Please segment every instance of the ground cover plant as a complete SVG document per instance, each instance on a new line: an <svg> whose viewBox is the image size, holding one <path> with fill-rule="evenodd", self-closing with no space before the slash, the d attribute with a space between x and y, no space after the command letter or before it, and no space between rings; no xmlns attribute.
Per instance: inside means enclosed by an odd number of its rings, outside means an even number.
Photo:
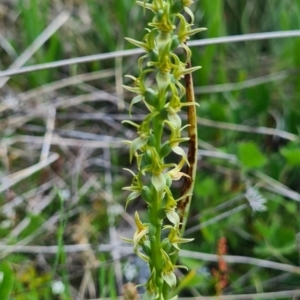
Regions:
<svg viewBox="0 0 300 300"><path fill-rule="evenodd" d="M122 141L138 137L132 127L120 122L127 119L132 95L121 87L133 83L123 74L138 74L137 55L123 37L143 40L145 24L150 16L132 1L12 1L2 0L0 4L0 70L0 132L0 239L0 299L116 299L124 292L131 300L138 297L130 282L137 284L146 283L149 275L146 265L133 254L132 246L122 242L118 236L132 237L135 231L134 212L138 209L141 220L147 219L145 203L138 198L124 210L127 195L121 189L131 184L133 178L122 168L133 168L128 162L129 149ZM195 99L200 105L197 109L199 159L193 200L184 237L195 241L182 245L178 263L187 266L189 271L179 269L175 271L178 281L179 298L208 299L216 295L221 299L296 299L299 294L299 164L300 160L299 139L299 95L300 91L299 72L299 31L293 33L294 37L281 38L282 32L274 39L270 33L260 39L247 36L252 33L299 30L300 4L296 1L269 1L201 0L192 5L196 27L208 27L207 31L195 35L191 44L193 66L201 65L203 69L194 73ZM95 54L99 56L59 63L51 69L44 65L38 70L17 75L15 70L24 66L38 65ZM132 107L132 122L140 123L148 112L141 104ZM233 42L230 36L237 34L245 38L242 42ZM178 199L182 181L173 186L178 189ZM210 38L225 37L222 43ZM131 49L125 53L113 51ZM110 52L110 56L98 55Z"/></svg>

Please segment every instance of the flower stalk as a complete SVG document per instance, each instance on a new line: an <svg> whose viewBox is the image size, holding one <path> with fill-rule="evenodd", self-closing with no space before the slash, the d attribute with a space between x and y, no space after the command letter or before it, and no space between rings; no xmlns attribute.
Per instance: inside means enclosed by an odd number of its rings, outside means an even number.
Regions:
<svg viewBox="0 0 300 300"><path fill-rule="evenodd" d="M133 239L124 239L133 244L134 252L149 264L150 276L146 284L146 292L143 299L151 299L168 300L177 283L175 269L183 266L175 265L181 242L185 243L192 240L182 238L187 211L190 203L195 176L197 151L197 139L196 114L191 73L199 69L199 67L191 67L190 62L191 52L186 45L186 40L192 35L201 31L206 28L192 29L194 17L192 12L189 8L193 1L189 0L145 0L136 2L146 10L150 10L154 16L142 41L126 38L129 42L147 51L138 61L139 77L127 76L133 80L133 86L124 86L124 88L137 94L130 103L130 115L132 106L140 102L144 103L149 113L140 125L130 121L123 121L137 128L137 138L132 141L125 141L130 147L130 162L135 156L137 163L137 174L127 170L133 175L132 184L124 189L130 191L126 205L140 195L147 203L149 215L149 223L142 222L137 211L135 215L136 230ZM174 199L171 189L172 181L186 178L182 195L178 200ZM188 124L183 127L179 113L186 105L188 109ZM183 48L186 54L184 61L174 52L177 47ZM181 143L190 141L188 156L181 147ZM179 157L175 162L168 162L174 153ZM190 24L182 14L185 10L191 21ZM182 132L187 128L189 137L183 137ZM187 174L181 171L185 164L188 166ZM184 76L186 83L185 87L180 81ZM178 203L180 204L177 212Z"/></svg>

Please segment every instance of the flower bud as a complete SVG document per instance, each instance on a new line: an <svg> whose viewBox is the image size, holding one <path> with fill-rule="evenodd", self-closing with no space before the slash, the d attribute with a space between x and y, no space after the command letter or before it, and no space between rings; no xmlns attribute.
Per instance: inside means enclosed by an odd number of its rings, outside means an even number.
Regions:
<svg viewBox="0 0 300 300"><path fill-rule="evenodd" d="M165 209L160 209L158 212L157 217L162 220L163 219L167 216L166 215Z"/></svg>
<svg viewBox="0 0 300 300"><path fill-rule="evenodd" d="M145 241L142 245L142 248L145 253L147 256L151 256L151 245L149 241Z"/></svg>
<svg viewBox="0 0 300 300"><path fill-rule="evenodd" d="M164 143L160 150L160 157L164 158L165 157L171 153L172 149L170 145L169 146L169 142L165 142L167 143Z"/></svg>
<svg viewBox="0 0 300 300"><path fill-rule="evenodd" d="M156 227L154 225L150 224L149 225L148 229L149 227L148 232L149 230L149 236L155 236L156 232Z"/></svg>
<svg viewBox="0 0 300 300"><path fill-rule="evenodd" d="M172 38L170 50L172 51L177 48L180 44L180 41L177 35L173 35Z"/></svg>
<svg viewBox="0 0 300 300"><path fill-rule="evenodd" d="M159 9L161 10L158 10L156 15L154 19L155 19L156 23L157 21L161 21L164 13L163 10Z"/></svg>
<svg viewBox="0 0 300 300"><path fill-rule="evenodd" d="M149 60L153 62L157 62L158 58L158 53L156 49L152 49L148 54L149 58Z"/></svg>
<svg viewBox="0 0 300 300"><path fill-rule="evenodd" d="M152 163L152 155L150 150L148 149L144 154L144 160L146 164L147 165L151 165Z"/></svg>
<svg viewBox="0 0 300 300"><path fill-rule="evenodd" d="M152 89L151 88L147 88L145 93L144 95L144 99L146 103L150 105L155 107L157 105L158 101L158 97L157 92L156 92Z"/></svg>
<svg viewBox="0 0 300 300"><path fill-rule="evenodd" d="M183 9L183 5L182 1L176 1L173 5L171 9L172 13L175 14L176 14L182 11Z"/></svg>
<svg viewBox="0 0 300 300"><path fill-rule="evenodd" d="M157 84L159 88L159 90L164 91L167 89L171 81L171 78L169 73L164 73L158 72L157 76L156 77Z"/></svg>
<svg viewBox="0 0 300 300"><path fill-rule="evenodd" d="M150 224L149 225L149 236L148 234L150 242L159 242L157 241L156 240L156 227L154 225Z"/></svg>
<svg viewBox="0 0 300 300"><path fill-rule="evenodd" d="M170 239L166 238L162 241L161 246L166 253L168 253L170 250L172 246L172 245L169 240Z"/></svg>
<svg viewBox="0 0 300 300"><path fill-rule="evenodd" d="M165 108L164 108L160 111L159 115L161 119L162 120L166 120L168 116L168 110Z"/></svg>
<svg viewBox="0 0 300 300"><path fill-rule="evenodd" d="M151 204L152 203L153 195L150 188L147 186L143 186L141 193L142 198L149 204Z"/></svg>
<svg viewBox="0 0 300 300"><path fill-rule="evenodd" d="M156 141L155 136L151 133L148 139L147 145L151 147L156 147Z"/></svg>
<svg viewBox="0 0 300 300"><path fill-rule="evenodd" d="M169 188L171 187L172 183L172 179L170 175L169 174L165 174L166 184Z"/></svg>

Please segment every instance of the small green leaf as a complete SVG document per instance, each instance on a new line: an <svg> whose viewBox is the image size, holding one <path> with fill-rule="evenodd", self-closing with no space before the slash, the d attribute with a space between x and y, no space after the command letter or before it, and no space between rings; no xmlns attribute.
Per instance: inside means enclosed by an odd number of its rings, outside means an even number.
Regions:
<svg viewBox="0 0 300 300"><path fill-rule="evenodd" d="M141 193L141 195L145 201L149 204L151 203L153 199L153 195L149 187L147 186L143 186Z"/></svg>
<svg viewBox="0 0 300 300"><path fill-rule="evenodd" d="M148 139L144 139L144 138L139 137L135 139L131 145L130 150L130 163L132 160L133 156L137 150L138 150L144 146L147 142Z"/></svg>
<svg viewBox="0 0 300 300"><path fill-rule="evenodd" d="M218 198L218 194L219 188L218 190L218 185L214 179L210 177L204 177L206 178L201 178L197 184L195 184L195 193L196 195L204 198L211 197L211 199L215 199Z"/></svg>
<svg viewBox="0 0 300 300"><path fill-rule="evenodd" d="M0 299L3 300L8 300L10 299L10 295L13 287L14 278L14 274L9 263L9 262L4 261L0 263Z"/></svg>
<svg viewBox="0 0 300 300"><path fill-rule="evenodd" d="M280 151L281 155L286 159L288 164L291 166L299 166L300 164L300 149L295 149L281 148Z"/></svg>
<svg viewBox="0 0 300 300"><path fill-rule="evenodd" d="M266 158L262 153L256 144L252 142L246 142L244 143L240 143L238 147L238 156L239 160L243 163L244 166L252 168L257 168L262 166L266 163L267 159Z"/></svg>
<svg viewBox="0 0 300 300"><path fill-rule="evenodd" d="M132 106L137 103L143 100L143 97L141 95L137 95L139 96L134 97L130 104L129 110L129 114L131 118L131 116Z"/></svg>
<svg viewBox="0 0 300 300"><path fill-rule="evenodd" d="M140 196L141 193L139 192L133 191L135 192L130 193L128 197L127 198L126 202L125 209L126 210L129 203L130 202L134 200L135 199Z"/></svg>

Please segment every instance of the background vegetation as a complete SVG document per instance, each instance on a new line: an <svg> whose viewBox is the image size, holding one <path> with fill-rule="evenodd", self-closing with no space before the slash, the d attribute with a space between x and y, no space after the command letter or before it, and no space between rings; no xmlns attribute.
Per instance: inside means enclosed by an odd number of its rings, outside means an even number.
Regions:
<svg viewBox="0 0 300 300"><path fill-rule="evenodd" d="M122 284L129 281L140 283L147 277L145 265L131 254L131 246L121 244L119 236L132 236L132 212L137 209L142 211L146 208L137 202L124 211L126 194L121 190L130 180L123 168L128 166L128 149L122 143L122 139L133 136L132 130L119 122L127 117L130 96L122 90L123 74L134 74L137 67L137 56L129 56L69 65L10 77L6 84L0 78L0 206L0 299L92 299L108 297L114 299L121 294ZM181 259L195 273L195 277L181 293L182 298L201 295L262 293L260 297L246 299L276 299L263 293L272 292L278 298L283 290L282 299L292 299L293 294L286 291L300 289L299 267L288 267L299 265L300 243L299 193L300 163L299 133L300 123L300 39L296 37L193 47L193 65L202 65L202 69L194 74L199 120L200 158L194 199L186 235L196 239L183 247L191 252L183 252ZM131 48L123 37L142 38L148 17L131 0L90 1L2 0L0 4L0 70L14 68ZM197 26L209 28L194 39L199 39L240 34L300 29L300 2L293 0L201 0L194 3ZM223 270L221 257L204 255L220 253L219 240L227 243L228 262ZM54 19L57 26L37 49L30 48L33 42L46 36L45 30ZM142 119L144 112L136 107L132 118ZM236 256L245 256L279 263L273 264L251 259L242 259Z"/></svg>

